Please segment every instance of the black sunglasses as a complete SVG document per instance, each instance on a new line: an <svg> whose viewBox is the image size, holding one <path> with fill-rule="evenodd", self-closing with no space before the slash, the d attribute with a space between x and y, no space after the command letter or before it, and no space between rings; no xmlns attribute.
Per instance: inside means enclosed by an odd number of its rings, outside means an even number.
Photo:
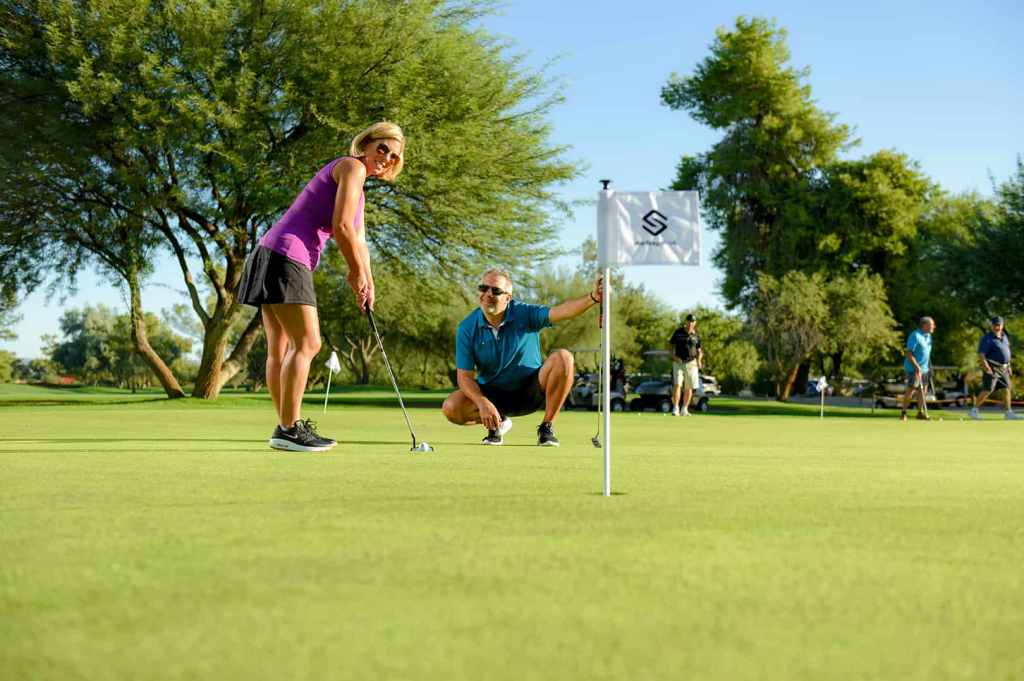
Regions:
<svg viewBox="0 0 1024 681"><path fill-rule="evenodd" d="M386 157L388 161L393 162L397 162L400 157L398 153L392 152L390 148L386 143L380 142L376 148L378 152L382 154Z"/></svg>
<svg viewBox="0 0 1024 681"><path fill-rule="evenodd" d="M482 293L491 292L493 296L497 297L509 292L503 290L500 288L495 286L491 286L484 284L478 284L477 290Z"/></svg>

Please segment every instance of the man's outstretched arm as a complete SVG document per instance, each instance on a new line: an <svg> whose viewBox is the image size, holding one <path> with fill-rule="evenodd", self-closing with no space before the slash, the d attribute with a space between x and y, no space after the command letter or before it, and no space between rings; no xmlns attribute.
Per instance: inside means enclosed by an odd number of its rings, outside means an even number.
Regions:
<svg viewBox="0 0 1024 681"><path fill-rule="evenodd" d="M601 302L602 296L602 276L599 275L596 279L592 289L587 295L576 299L571 299L549 309L549 321L554 324L564 320L573 318L578 316Z"/></svg>

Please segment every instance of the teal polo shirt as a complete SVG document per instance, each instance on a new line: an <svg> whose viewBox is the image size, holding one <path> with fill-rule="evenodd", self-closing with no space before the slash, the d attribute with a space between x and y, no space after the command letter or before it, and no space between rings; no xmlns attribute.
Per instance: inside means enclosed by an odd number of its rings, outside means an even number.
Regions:
<svg viewBox="0 0 1024 681"><path fill-rule="evenodd" d="M549 319L549 306L532 305L511 300L506 310L504 318L496 338L480 307L476 309L460 322L456 334L456 365L458 369L476 372L477 382L509 390L517 388L526 377L541 367L543 362L540 350L539 331L552 325Z"/></svg>
<svg viewBox="0 0 1024 681"><path fill-rule="evenodd" d="M916 360L923 373L928 373L930 370L930 355L932 348L932 338L931 334L926 334L919 330L916 330L909 335L905 348L909 350ZM912 373L916 370L913 365L908 359L904 359L904 368L907 373Z"/></svg>

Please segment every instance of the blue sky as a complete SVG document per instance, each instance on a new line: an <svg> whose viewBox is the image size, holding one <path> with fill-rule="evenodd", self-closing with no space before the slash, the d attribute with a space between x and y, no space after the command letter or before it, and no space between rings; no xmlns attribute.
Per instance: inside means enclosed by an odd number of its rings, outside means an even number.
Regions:
<svg viewBox="0 0 1024 681"><path fill-rule="evenodd" d="M919 162L923 171L948 191L991 193L991 178L1001 181L1011 176L1018 154L1024 154L1024 53L1019 44L1024 31L1024 5L1013 2L862 2L835 4L816 2L571 2L517 0L498 5L498 14L484 19L482 27L513 42L513 51L527 55L527 64L540 66L556 59L546 72L558 80L566 101L550 115L554 141L572 146L570 156L585 168L580 178L560 190L567 200L593 199L601 177L611 177L619 190L661 189L671 182L679 156L703 152L717 141L718 134L659 104L659 91L672 72L687 74L707 55L717 27L731 26L738 15L771 17L788 31L792 65L812 69L808 80L818 105L854 128L862 143L847 155L857 158L884 148L900 150ZM57 332L57 321L64 308L100 303L126 310L123 293L102 278L87 274L73 296L50 296L40 290L22 303L16 341L0 342L0 347L23 357L40 356L40 335ZM706 263L698 268L638 267L627 270L627 280L643 284L679 311L698 304L721 305L715 287L720 274ZM144 306L154 312L177 302L185 302L173 263L167 260L144 291ZM594 207L581 207L560 231L563 246L573 248L594 232ZM714 232L704 232L705 262L718 241Z"/></svg>

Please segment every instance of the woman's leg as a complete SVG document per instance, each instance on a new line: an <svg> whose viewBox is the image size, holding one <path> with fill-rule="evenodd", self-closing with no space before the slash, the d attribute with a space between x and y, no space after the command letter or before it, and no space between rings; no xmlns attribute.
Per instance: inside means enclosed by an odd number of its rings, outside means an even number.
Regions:
<svg viewBox="0 0 1024 681"><path fill-rule="evenodd" d="M289 340L282 324L278 319L273 308L280 306L262 305L261 309L267 347L266 370L266 382L276 411L279 424L283 427L290 427L291 423L286 423L282 414L282 401L281 388L282 368L289 346Z"/></svg>
<svg viewBox="0 0 1024 681"><path fill-rule="evenodd" d="M289 427L300 419L302 398L305 391L310 365L321 346L318 317L316 308L309 305L293 304L276 304L264 306L271 309L273 315L282 328L287 341L287 347L281 363L279 392L280 396L279 416L283 427ZM268 375L269 371L269 345L268 347Z"/></svg>

